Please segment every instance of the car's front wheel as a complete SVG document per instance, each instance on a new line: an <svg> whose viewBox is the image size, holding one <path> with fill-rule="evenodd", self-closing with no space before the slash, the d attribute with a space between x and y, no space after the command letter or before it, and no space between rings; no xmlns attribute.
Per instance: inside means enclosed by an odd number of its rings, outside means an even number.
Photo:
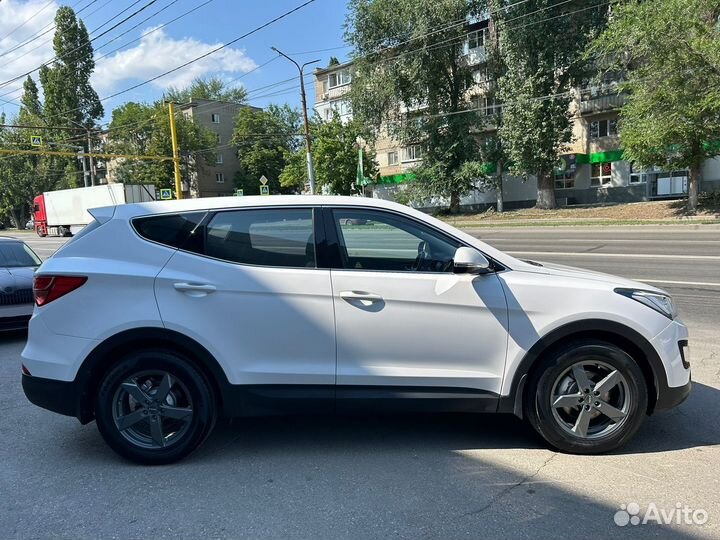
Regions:
<svg viewBox="0 0 720 540"><path fill-rule="evenodd" d="M175 352L160 350L150 350L130 354L120 361L102 380L96 397L96 419L99 431L111 448L122 456L137 462L147 464L165 464L180 460L199 446L209 434L215 422L215 404L211 388L206 379L188 360Z"/></svg>
<svg viewBox="0 0 720 540"><path fill-rule="evenodd" d="M542 437L553 446L563 451L584 454L607 452L619 447L632 437L639 428L646 414L648 403L648 390L642 370L628 353L613 344L599 341L573 343L546 358L530 377L525 412L530 422Z"/></svg>

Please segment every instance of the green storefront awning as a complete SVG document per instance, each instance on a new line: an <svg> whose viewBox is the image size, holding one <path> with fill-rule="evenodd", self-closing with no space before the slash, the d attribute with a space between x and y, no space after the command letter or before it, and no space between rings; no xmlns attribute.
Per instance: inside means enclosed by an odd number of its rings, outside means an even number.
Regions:
<svg viewBox="0 0 720 540"><path fill-rule="evenodd" d="M416 179L416 175L413 173L404 173L402 174L390 175L381 177L377 180L376 184L382 184L389 185L400 184L407 181L411 181Z"/></svg>

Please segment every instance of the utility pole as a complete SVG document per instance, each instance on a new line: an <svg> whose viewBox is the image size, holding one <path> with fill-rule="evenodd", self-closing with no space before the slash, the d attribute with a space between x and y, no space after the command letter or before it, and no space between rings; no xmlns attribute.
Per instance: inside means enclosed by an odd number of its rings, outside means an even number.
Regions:
<svg viewBox="0 0 720 540"><path fill-rule="evenodd" d="M84 187L89 187L90 183L89 175L85 159L85 152L83 147L78 147L78 158L82 163L83 174L84 182Z"/></svg>
<svg viewBox="0 0 720 540"><path fill-rule="evenodd" d="M170 122L171 136L173 154L174 174L176 197L178 200L182 199L181 170L180 172L180 161L174 112L174 103L169 100L168 106Z"/></svg>
<svg viewBox="0 0 720 540"><path fill-rule="evenodd" d="M96 175L96 171L95 162L93 157L93 153L91 133L88 128L87 133L88 154L89 164L90 182L91 186L97 185Z"/></svg>
<svg viewBox="0 0 720 540"><path fill-rule="evenodd" d="M311 194L315 194L315 174L313 161L311 151L311 140L309 128L309 123L307 110L306 95L304 85L304 76L303 71L306 66L320 61L319 59L308 62L301 65L280 50L273 46L271 49L291 62L298 68L300 80L300 85L302 105L304 120L304 127L306 146L306 156L309 184L310 182L310 190Z"/></svg>

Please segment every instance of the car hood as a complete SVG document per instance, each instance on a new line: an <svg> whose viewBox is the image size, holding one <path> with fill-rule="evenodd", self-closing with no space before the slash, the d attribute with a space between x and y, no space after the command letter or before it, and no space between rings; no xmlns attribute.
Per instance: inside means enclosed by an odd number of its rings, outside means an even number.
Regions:
<svg viewBox="0 0 720 540"><path fill-rule="evenodd" d="M668 294L668 293L656 287L637 281L610 274L588 270L580 268L552 263L541 262L525 261L533 265L532 269L523 268L524 271L529 271L547 274L560 277L584 279L603 282L615 287L631 288ZM539 264L543 266L533 266Z"/></svg>
<svg viewBox="0 0 720 540"><path fill-rule="evenodd" d="M0 270L0 290L6 290L8 287L15 290L32 288L33 276L35 271L35 267L2 267Z"/></svg>

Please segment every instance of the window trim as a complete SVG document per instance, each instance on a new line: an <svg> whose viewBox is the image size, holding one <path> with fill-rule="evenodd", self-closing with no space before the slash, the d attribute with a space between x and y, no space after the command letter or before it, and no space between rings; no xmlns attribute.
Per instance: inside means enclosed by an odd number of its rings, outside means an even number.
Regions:
<svg viewBox="0 0 720 540"><path fill-rule="evenodd" d="M498 273L510 270L488 254L463 240L431 224L419 220L406 214L389 209L359 205L334 205L330 206L322 206L325 229L325 243L323 247L328 250L327 259L331 264L330 269L352 272L364 272L409 275L430 275L435 276L453 274L446 272L411 271L376 270L370 269L345 268L342 261L341 246L334 217L333 210L352 210L377 212L387 214L393 217L403 218L432 231L442 237L450 238L461 247L469 247L481 252L488 260L493 273Z"/></svg>

